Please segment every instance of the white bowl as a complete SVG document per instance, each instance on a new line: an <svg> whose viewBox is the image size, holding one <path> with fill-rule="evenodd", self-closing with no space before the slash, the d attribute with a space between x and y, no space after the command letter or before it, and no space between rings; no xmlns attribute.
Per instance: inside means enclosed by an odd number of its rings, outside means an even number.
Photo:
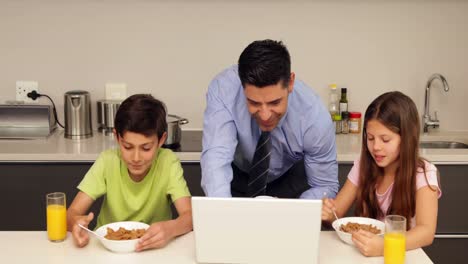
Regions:
<svg viewBox="0 0 468 264"><path fill-rule="evenodd" d="M345 217L334 221L332 225L338 235L342 241L348 244L353 245L354 245L351 234L340 230L340 227L342 224L345 225L349 222L357 223L362 224L370 224L377 227L382 232L378 235L383 235L385 230L385 224L381 221L375 219L363 217Z"/></svg>
<svg viewBox="0 0 468 264"><path fill-rule="evenodd" d="M125 253L134 252L137 243L139 239L125 240L110 240L103 237L107 234L107 227L108 227L116 231L121 227L122 227L128 230L137 229L146 229L150 226L148 224L140 222L128 221L123 222L116 222L104 225L98 228L95 232L102 237L100 240L101 242L108 250L119 253Z"/></svg>

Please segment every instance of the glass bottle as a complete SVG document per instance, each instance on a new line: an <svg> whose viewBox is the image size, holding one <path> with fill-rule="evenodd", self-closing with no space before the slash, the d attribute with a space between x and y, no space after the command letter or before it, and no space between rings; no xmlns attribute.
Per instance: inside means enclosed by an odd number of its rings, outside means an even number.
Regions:
<svg viewBox="0 0 468 264"><path fill-rule="evenodd" d="M334 115L338 113L339 111L339 95L338 91L337 86L336 84L330 84L329 87L330 88L329 93L329 112L331 116L332 120L333 120Z"/></svg>
<svg viewBox="0 0 468 264"><path fill-rule="evenodd" d="M341 127L342 131L341 133L346 134L350 133L349 132L349 112L343 112L342 115Z"/></svg>
<svg viewBox="0 0 468 264"><path fill-rule="evenodd" d="M340 114L341 116L343 112L347 112L348 110L347 90L347 89L348 88L341 88L341 98L339 103L339 107Z"/></svg>
<svg viewBox="0 0 468 264"><path fill-rule="evenodd" d="M342 130L341 127L342 123L341 125L341 119L342 121L341 115L337 114L336 113L333 117L333 121L335 125L335 134L340 134Z"/></svg>

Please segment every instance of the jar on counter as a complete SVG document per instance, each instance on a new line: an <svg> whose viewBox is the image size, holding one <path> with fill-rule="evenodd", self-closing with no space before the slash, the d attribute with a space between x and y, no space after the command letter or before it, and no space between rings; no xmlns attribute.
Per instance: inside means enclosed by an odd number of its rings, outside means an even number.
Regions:
<svg viewBox="0 0 468 264"><path fill-rule="evenodd" d="M341 127L342 131L341 133L346 134L350 133L349 132L349 112L343 112L342 115Z"/></svg>
<svg viewBox="0 0 468 264"><path fill-rule="evenodd" d="M340 114L335 114L333 117L333 121L335 125L335 134L340 134L342 130L341 123L342 119Z"/></svg>
<svg viewBox="0 0 468 264"><path fill-rule="evenodd" d="M362 124L361 119L361 113L359 112L349 112L349 132L352 133L357 134L361 133L361 128Z"/></svg>

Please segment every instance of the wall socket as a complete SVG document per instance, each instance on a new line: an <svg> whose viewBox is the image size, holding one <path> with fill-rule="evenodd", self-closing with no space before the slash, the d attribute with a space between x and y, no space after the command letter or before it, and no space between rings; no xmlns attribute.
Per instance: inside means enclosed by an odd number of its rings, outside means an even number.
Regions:
<svg viewBox="0 0 468 264"><path fill-rule="evenodd" d="M27 103L38 103L38 100L33 100L27 96L28 93L34 91L34 90L39 93L38 86L38 82L36 81L17 81L16 84L16 101L21 101Z"/></svg>

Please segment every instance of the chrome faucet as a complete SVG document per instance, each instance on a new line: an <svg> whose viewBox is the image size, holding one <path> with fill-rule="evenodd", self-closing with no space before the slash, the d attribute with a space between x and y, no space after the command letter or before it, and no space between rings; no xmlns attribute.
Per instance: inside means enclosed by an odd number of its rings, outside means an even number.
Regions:
<svg viewBox="0 0 468 264"><path fill-rule="evenodd" d="M425 101L424 110L423 121L424 123L423 128L423 132L426 133L428 132L428 127L431 126L435 128L439 127L439 121L437 117L437 111L435 111L435 117L433 118L430 116L429 109L430 88L432 83L435 79L439 79L442 82L444 91L447 92L449 91L449 86L446 80L441 74L437 73L435 73L428 79L425 90Z"/></svg>

